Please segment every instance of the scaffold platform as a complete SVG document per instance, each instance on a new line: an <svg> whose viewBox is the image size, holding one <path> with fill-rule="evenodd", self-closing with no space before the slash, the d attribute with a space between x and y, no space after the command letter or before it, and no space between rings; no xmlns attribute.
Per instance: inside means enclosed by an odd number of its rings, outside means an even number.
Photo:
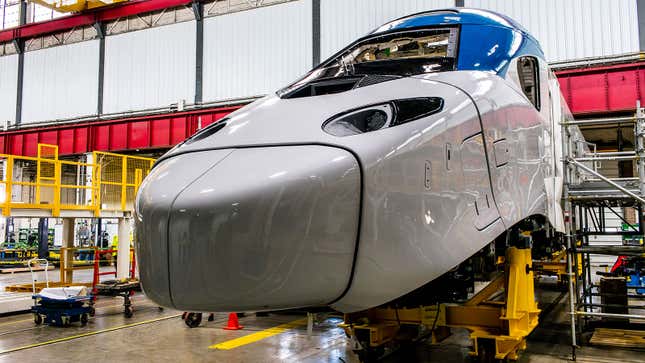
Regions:
<svg viewBox="0 0 645 363"><path fill-rule="evenodd" d="M614 271L619 262L643 258L645 254L644 236L645 188L645 110L637 103L635 116L562 122L563 186L566 243L572 354L573 360L584 330L594 328L604 321L611 322L618 320L628 323L636 319L644 319L645 306L642 302L644 297L630 292L625 282L631 277ZM599 129L619 129L617 139L622 140L622 129L633 128L633 142L624 147L624 143L617 141L618 149L598 151L595 145L580 139L579 134L572 126ZM600 256L610 260L616 260L610 271L599 271L591 260ZM618 289L621 281L625 291L620 294L612 292L611 288ZM604 301L611 295L612 299L620 297L622 303ZM603 278L606 286L610 291L603 291Z"/></svg>

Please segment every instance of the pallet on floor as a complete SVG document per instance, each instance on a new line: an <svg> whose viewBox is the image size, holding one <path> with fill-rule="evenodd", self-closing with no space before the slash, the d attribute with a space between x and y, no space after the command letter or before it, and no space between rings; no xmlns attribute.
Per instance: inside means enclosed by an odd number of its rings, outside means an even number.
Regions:
<svg viewBox="0 0 645 363"><path fill-rule="evenodd" d="M609 328L596 328L590 340L590 344L594 345L627 348L645 348L645 331L637 330L607 329Z"/></svg>
<svg viewBox="0 0 645 363"><path fill-rule="evenodd" d="M32 292L34 288L30 282L25 284L20 284L10 285L5 287L5 291L10 292ZM54 287L77 286L81 286L92 287L92 283L82 282L68 284L64 284L59 282L49 282L49 287ZM36 282L35 287L36 291L40 291L43 288L47 287L47 284L44 282Z"/></svg>
<svg viewBox="0 0 645 363"><path fill-rule="evenodd" d="M8 267L4 268L0 268L0 274L11 274L21 272L28 272L32 271L36 272L43 271L46 269L43 267L39 267L30 269L29 267ZM48 266L48 271L54 270L54 266Z"/></svg>

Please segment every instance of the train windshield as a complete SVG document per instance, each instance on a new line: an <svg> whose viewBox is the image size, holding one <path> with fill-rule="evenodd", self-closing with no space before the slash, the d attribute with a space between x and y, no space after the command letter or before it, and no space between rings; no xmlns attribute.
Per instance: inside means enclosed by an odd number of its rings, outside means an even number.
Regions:
<svg viewBox="0 0 645 363"><path fill-rule="evenodd" d="M455 70L457 49L458 28L441 28L435 29L399 32L374 36L357 42L337 54L319 66L295 83L278 92L279 97L299 97L341 92L350 89L391 79L426 73Z"/></svg>

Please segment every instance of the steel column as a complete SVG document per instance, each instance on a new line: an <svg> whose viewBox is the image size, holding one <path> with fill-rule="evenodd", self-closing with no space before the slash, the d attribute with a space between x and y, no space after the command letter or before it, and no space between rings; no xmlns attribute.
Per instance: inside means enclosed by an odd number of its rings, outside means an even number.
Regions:
<svg viewBox="0 0 645 363"><path fill-rule="evenodd" d="M321 62L321 4L320 0L312 0L312 66L315 67Z"/></svg>
<svg viewBox="0 0 645 363"><path fill-rule="evenodd" d="M638 157L637 162L640 195L645 197L645 146L644 142L645 134L645 117L640 101L637 101L636 123L635 127L636 149L635 151ZM641 200L641 206L645 205L645 201Z"/></svg>
<svg viewBox="0 0 645 363"><path fill-rule="evenodd" d="M61 261L60 276L60 281L64 283L71 284L73 280L73 260L74 254L72 248L74 247L75 225L75 218L63 218L62 237Z"/></svg>
<svg viewBox="0 0 645 363"><path fill-rule="evenodd" d="M7 219L6 217L5 228L5 243L10 245L11 240L11 236L14 232L14 220L12 217L8 217ZM14 239L13 243L11 243L12 247L14 245L15 241L15 236Z"/></svg>
<svg viewBox="0 0 645 363"><path fill-rule="evenodd" d="M40 218L38 225L38 258L46 258L49 256L48 243L48 218Z"/></svg>
<svg viewBox="0 0 645 363"><path fill-rule="evenodd" d="M99 48L98 81L97 115L101 115L103 112L104 86L105 78L105 31L103 23L98 22L94 24L99 40Z"/></svg>
<svg viewBox="0 0 645 363"><path fill-rule="evenodd" d="M16 109L15 124L17 125L21 123L22 115L22 107L24 75L24 55L25 41L22 39L13 39L15 48L18 53L18 66L16 104ZM26 0L20 0L20 7L19 22L21 26L25 25L27 22L27 4Z"/></svg>
<svg viewBox="0 0 645 363"><path fill-rule="evenodd" d="M573 247L575 244L573 233L575 233L575 228L572 222L573 216L571 202L569 198L569 184L571 181L571 167L569 162L565 157L563 168L563 191L565 227L565 235L567 254L567 271L568 281L569 303L570 327L572 354L572 359L576 361L577 334L576 307L575 305L576 301L577 289L575 284L576 276L573 271ZM568 126L563 124L561 128L562 136L562 153L566 156L573 151L570 144Z"/></svg>
<svg viewBox="0 0 645 363"><path fill-rule="evenodd" d="M118 235L117 258L117 279L129 278L130 260L130 220L127 218L119 218L118 227Z"/></svg>
<svg viewBox="0 0 645 363"><path fill-rule="evenodd" d="M2 0L2 24L0 28L0 29L4 29L5 28L5 24L6 8L6 0Z"/></svg>
<svg viewBox="0 0 645 363"><path fill-rule="evenodd" d="M14 42L16 49L18 53L17 81L16 96L16 105L15 124L18 125L21 123L22 115L23 84L24 82L24 41L18 40Z"/></svg>
<svg viewBox="0 0 645 363"><path fill-rule="evenodd" d="M193 1L192 6L195 18L196 26L196 54L195 77L195 95L194 104L201 104L203 100L203 65L204 33L204 26L203 15L204 11L202 2Z"/></svg>
<svg viewBox="0 0 645 363"><path fill-rule="evenodd" d="M645 0L637 0L637 12L639 32L639 44L640 48L639 48L641 52L645 51Z"/></svg>

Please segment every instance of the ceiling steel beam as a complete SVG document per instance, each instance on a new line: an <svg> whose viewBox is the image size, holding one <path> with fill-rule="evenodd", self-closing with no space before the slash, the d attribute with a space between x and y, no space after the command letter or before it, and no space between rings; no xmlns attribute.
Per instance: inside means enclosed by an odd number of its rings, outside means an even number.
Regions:
<svg viewBox="0 0 645 363"><path fill-rule="evenodd" d="M133 1L117 6L88 12L43 22L23 25L16 28L0 31L0 42L9 42L15 39L25 39L62 31L82 26L92 25L98 22L103 22L136 15L189 4L193 1L191 0L141 0L139 1Z"/></svg>

